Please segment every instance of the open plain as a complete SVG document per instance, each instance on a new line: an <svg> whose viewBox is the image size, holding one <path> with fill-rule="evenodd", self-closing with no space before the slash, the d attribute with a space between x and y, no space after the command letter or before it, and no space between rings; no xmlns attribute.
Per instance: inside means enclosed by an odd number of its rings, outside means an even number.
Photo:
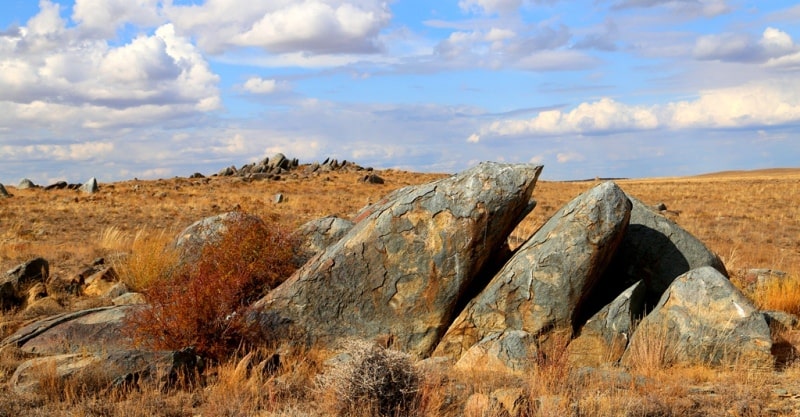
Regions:
<svg viewBox="0 0 800 417"><path fill-rule="evenodd" d="M5 271L31 258L44 257L50 264L49 283L68 282L97 258L114 259L118 254L136 251L135 240L147 236L165 244L190 224L202 218L238 209L291 230L310 220L329 215L352 219L361 209L400 187L425 183L446 175L383 170L375 172L386 181L382 185L359 182L363 172L332 172L300 178L286 176L279 180L248 181L235 177L181 178L101 183L98 193L86 194L71 190L18 189L5 185L13 197L0 199L0 270ZM598 373L584 376L552 354L529 375L473 375L463 372L429 371L422 376L414 415L503 415L580 416L603 415L650 416L696 415L743 416L769 415L796 416L800 407L800 329L789 327L773 332L773 351L778 359L774 369L651 366L616 371L625 378ZM661 213L697 237L722 259L733 283L761 309L800 314L800 169L779 169L747 172L727 172L690 177L616 180L624 191L650 205L664 204ZM132 392L82 390L56 381L44 371L38 392L16 394L7 385L16 366L28 357L8 347L0 355L0 416L13 415L228 416L333 415L343 413L333 405L336 394L318 381L324 365L323 354L311 348L283 355L280 369L267 375L245 371L249 352L241 352L206 369L202 384L167 389L146 386ZM597 180L565 182L539 181L532 195L538 204L509 237L510 247L518 247L567 201L601 182ZM4 338L23 325L43 315L101 305L106 302L89 296L58 292L64 285L48 285L48 296L57 302L40 311L6 310L0 318L0 338ZM521 390L511 405L500 406L503 390ZM755 270L768 270L777 278L758 283ZM278 204L275 194L284 196Z"/></svg>

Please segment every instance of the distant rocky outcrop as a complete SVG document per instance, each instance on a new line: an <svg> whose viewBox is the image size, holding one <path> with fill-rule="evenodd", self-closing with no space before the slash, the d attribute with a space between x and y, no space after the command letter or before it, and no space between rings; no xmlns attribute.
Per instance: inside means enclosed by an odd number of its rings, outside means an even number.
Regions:
<svg viewBox="0 0 800 417"><path fill-rule="evenodd" d="M229 177L234 176L249 180L263 180L270 179L277 180L282 178L282 176L290 175L296 177L304 177L329 172L343 171L352 172L358 171L371 170L370 168L364 168L352 162L344 160L340 162L336 159L326 158L322 163L316 162L305 165L300 165L299 159L290 159L280 152L271 157L265 158L256 163L246 164L238 168L234 166L223 168L215 176ZM371 181L377 181L381 179L376 176Z"/></svg>
<svg viewBox="0 0 800 417"><path fill-rule="evenodd" d="M340 240L312 259L290 278L253 306L251 316L252 326L269 328L268 333L298 337L325 343L353 336L370 339L385 338L396 348L422 357L429 355L452 320L455 310L472 286L485 284L475 280L492 254L499 249L515 226L533 207L530 197L542 166L484 163L458 175L423 185L399 189L365 210L359 217L363 218Z"/></svg>

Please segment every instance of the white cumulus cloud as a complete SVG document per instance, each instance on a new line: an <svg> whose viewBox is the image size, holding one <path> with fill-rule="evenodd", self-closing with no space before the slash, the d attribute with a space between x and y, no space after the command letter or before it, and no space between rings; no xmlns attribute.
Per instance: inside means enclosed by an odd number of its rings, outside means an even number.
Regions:
<svg viewBox="0 0 800 417"><path fill-rule="evenodd" d="M272 53L299 52L314 54L353 53L371 53L380 50L378 38L380 31L390 23L391 13L386 2L374 0L320 0L255 2L247 0L209 0L201 5L165 7L165 14L170 17L180 31L196 37L200 46L212 53L221 53L227 50L244 47L260 47Z"/></svg>
<svg viewBox="0 0 800 417"><path fill-rule="evenodd" d="M663 129L700 129L733 128L780 125L800 121L800 82L795 80L771 80L773 81L753 82L740 86L702 91L696 99L649 106L623 104L609 98L582 103L570 111L551 110L541 112L531 119L501 119L485 125L479 131L469 136L468 142L476 143L487 137L512 137L599 134L629 131Z"/></svg>

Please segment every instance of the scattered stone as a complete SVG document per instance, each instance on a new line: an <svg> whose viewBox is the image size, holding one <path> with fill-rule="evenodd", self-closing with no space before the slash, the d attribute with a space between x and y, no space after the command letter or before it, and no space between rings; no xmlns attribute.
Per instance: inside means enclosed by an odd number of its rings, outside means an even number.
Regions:
<svg viewBox="0 0 800 417"><path fill-rule="evenodd" d="M645 287L643 281L639 281L589 319L581 329L579 336L570 342L567 352L570 361L575 367L585 366L594 367L602 364L618 362L627 347L631 335L632 335L635 321L644 315Z"/></svg>
<svg viewBox="0 0 800 417"><path fill-rule="evenodd" d="M89 194L93 194L99 191L99 189L97 181L95 177L91 177L87 182L80 186L79 190L82 192Z"/></svg>
<svg viewBox="0 0 800 417"><path fill-rule="evenodd" d="M105 267L91 275L84 280L85 286L83 289L83 294L89 296L100 296L105 294L118 283L119 277L113 267Z"/></svg>
<svg viewBox="0 0 800 417"><path fill-rule="evenodd" d="M706 266L689 271L675 279L654 309L638 325L622 360L625 365L635 365L637 351L641 351L654 343L663 344L668 350L666 361L691 365L741 365L773 368L773 358L771 354L772 341L769 327L763 314L721 273L713 267Z"/></svg>
<svg viewBox="0 0 800 417"><path fill-rule="evenodd" d="M284 196L282 193L278 193L273 196L273 203L278 204L283 203L284 201Z"/></svg>
<svg viewBox="0 0 800 417"><path fill-rule="evenodd" d="M25 178L21 180L17 186L17 189L27 189L34 188L38 187L29 179Z"/></svg>
<svg viewBox="0 0 800 417"><path fill-rule="evenodd" d="M667 207L665 203L661 202L654 205L655 210L659 211L663 211L667 210Z"/></svg>
<svg viewBox="0 0 800 417"><path fill-rule="evenodd" d="M517 223L532 209L531 194L542 166L484 163L460 174L424 185L408 187L397 190L359 214L360 220L346 236L309 261L290 278L254 305L248 316L253 326L278 339L292 335L325 344L347 337L370 339L386 336L393 340L392 347L424 358L429 354L450 322L455 308L472 285L483 285L474 281L494 251L500 248Z"/></svg>
<svg viewBox="0 0 800 417"><path fill-rule="evenodd" d="M20 305L28 298L27 293L28 289L37 284L44 284L47 280L49 276L49 263L43 258L34 258L6 272L4 276L0 278L0 309L5 309L14 306Z"/></svg>
<svg viewBox="0 0 800 417"><path fill-rule="evenodd" d="M622 238L630 215L631 203L619 187L611 181L597 186L577 197L561 209L536 232L514 255L478 296L470 301L453 323L434 352L434 356L445 356L457 359L478 342L490 334L512 330L524 330L537 336L556 328L573 327L583 301L605 268Z"/></svg>
<svg viewBox="0 0 800 417"><path fill-rule="evenodd" d="M385 181L380 177L373 173L371 173L366 175L360 179L360 182L370 184L384 184Z"/></svg>
<svg viewBox="0 0 800 417"><path fill-rule="evenodd" d="M0 184L0 198L7 198L12 196L6 189L3 185L4 184Z"/></svg>
<svg viewBox="0 0 800 417"><path fill-rule="evenodd" d="M189 176L190 179L201 179L206 178L202 173L196 172Z"/></svg>
<svg viewBox="0 0 800 417"><path fill-rule="evenodd" d="M127 292L112 299L112 303L116 306L131 305L138 305L147 303L145 297L141 293L135 292Z"/></svg>
<svg viewBox="0 0 800 417"><path fill-rule="evenodd" d="M43 188L46 190L59 190L67 188L69 184L65 181L59 181L57 182L49 185Z"/></svg>
<svg viewBox="0 0 800 417"><path fill-rule="evenodd" d="M794 314L789 313L782 311L771 310L767 310L762 312L770 326L779 325L786 329L793 329L797 328L800 323L800 317Z"/></svg>

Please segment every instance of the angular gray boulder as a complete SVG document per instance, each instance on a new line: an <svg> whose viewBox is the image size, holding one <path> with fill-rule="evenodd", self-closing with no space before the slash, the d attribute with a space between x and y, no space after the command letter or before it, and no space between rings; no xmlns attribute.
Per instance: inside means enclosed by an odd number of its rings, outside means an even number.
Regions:
<svg viewBox="0 0 800 417"><path fill-rule="evenodd" d="M355 225L351 221L334 216L328 216L312 220L300 226L294 233L298 240L298 258L296 263L298 267L303 265L311 258L342 238Z"/></svg>
<svg viewBox="0 0 800 417"><path fill-rule="evenodd" d="M561 209L524 243L483 291L467 305L451 326L432 356L445 356L457 360L474 345L490 334L511 330L522 330L536 337L554 328L572 326L585 298L609 262L622 237L630 215L631 204L621 189L611 181L595 187L577 197Z"/></svg>
<svg viewBox="0 0 800 417"><path fill-rule="evenodd" d="M399 189L363 211L355 225L343 238L309 261L290 278L254 305L248 315L251 325L264 330L265 334L280 338L288 334L304 338L309 342L329 343L345 337L387 340L393 348L422 357L428 356L451 321L464 295L474 291L471 287L486 284L474 281L495 250L499 250L514 227L533 207L531 195L542 166L483 163L457 175L427 184Z"/></svg>
<svg viewBox="0 0 800 417"><path fill-rule="evenodd" d="M79 190L84 193L89 194L93 194L99 191L99 187L97 181L95 177L92 177L86 182L80 186Z"/></svg>
<svg viewBox="0 0 800 417"><path fill-rule="evenodd" d="M727 277L727 272L720 258L705 246L705 244L678 225L635 198L628 196L633 204L629 226L615 256L598 284L585 313L584 320L615 298L624 290L640 280L644 281L647 293L646 302L651 307L657 303L661 296L674 279L690 270L704 266L711 266Z"/></svg>
<svg viewBox="0 0 800 417"><path fill-rule="evenodd" d="M491 333L467 350L455 364L455 368L466 372L483 371L505 373L518 373L530 370L534 359L538 351L536 337L522 330L511 330L507 331Z"/></svg>
<svg viewBox="0 0 800 417"><path fill-rule="evenodd" d="M618 362L622 356L632 335L635 322L643 316L645 303L645 286L643 281L639 281L621 294L613 301L588 320L582 327L578 336L570 342L567 351L570 363L577 367L594 367L602 364Z"/></svg>
<svg viewBox="0 0 800 417"><path fill-rule="evenodd" d="M770 330L764 315L723 275L713 267L706 266L689 271L675 279L655 307L639 324L622 359L622 363L628 366L636 366L641 359L641 352L652 351L655 344L663 347L665 364L732 365L737 364L752 367L773 367L772 344Z"/></svg>
<svg viewBox="0 0 800 417"><path fill-rule="evenodd" d="M31 180L27 178L23 178L19 183L17 186L17 189L27 189L36 188L37 186Z"/></svg>

